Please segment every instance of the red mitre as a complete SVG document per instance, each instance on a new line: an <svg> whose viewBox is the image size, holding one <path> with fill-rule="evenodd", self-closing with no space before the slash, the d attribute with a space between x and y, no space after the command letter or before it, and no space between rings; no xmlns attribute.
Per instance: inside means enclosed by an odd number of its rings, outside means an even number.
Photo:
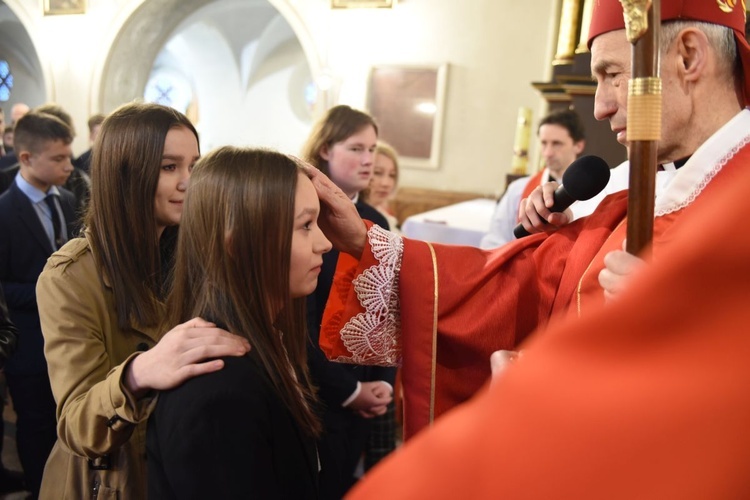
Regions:
<svg viewBox="0 0 750 500"><path fill-rule="evenodd" d="M750 46L745 38L746 6L745 0L661 0L661 21L680 20L689 20L700 21L728 27L733 30L744 74L744 86L745 104L750 106ZM594 37L608 32L625 28L622 5L619 0L594 0L594 5L589 32L588 45L590 49Z"/></svg>

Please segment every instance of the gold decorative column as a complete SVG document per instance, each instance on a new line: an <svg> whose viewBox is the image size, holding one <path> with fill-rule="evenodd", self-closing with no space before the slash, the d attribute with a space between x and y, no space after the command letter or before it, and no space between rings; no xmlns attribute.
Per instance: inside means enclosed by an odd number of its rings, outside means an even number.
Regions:
<svg viewBox="0 0 750 500"><path fill-rule="evenodd" d="M593 8L594 0L584 0L584 3L582 15L579 42L575 52L578 53L585 53L589 51L587 44L591 20Z"/></svg>
<svg viewBox="0 0 750 500"><path fill-rule="evenodd" d="M574 59L576 47L578 42L578 30L580 14L581 0L563 0L558 36L557 51L552 63L554 65L572 64Z"/></svg>

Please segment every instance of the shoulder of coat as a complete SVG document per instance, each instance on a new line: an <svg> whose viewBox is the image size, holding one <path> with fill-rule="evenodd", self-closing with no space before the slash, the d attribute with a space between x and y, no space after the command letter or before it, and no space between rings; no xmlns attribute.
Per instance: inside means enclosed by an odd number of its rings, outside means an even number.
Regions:
<svg viewBox="0 0 750 500"><path fill-rule="evenodd" d="M50 256L47 262L47 268L64 268L71 263L79 261L80 259L90 253L90 247L88 241L84 238L74 238L69 241L61 248Z"/></svg>

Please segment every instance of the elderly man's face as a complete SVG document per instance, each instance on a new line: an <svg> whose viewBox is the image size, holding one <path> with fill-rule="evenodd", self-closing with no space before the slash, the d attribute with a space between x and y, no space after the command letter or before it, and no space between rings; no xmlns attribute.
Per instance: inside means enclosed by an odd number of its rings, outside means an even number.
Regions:
<svg viewBox="0 0 750 500"><path fill-rule="evenodd" d="M595 98L594 115L597 120L609 120L612 131L616 133L618 142L627 146L626 131L628 81L631 75L631 47L626 39L624 29L603 34L595 38L591 47L591 67L592 75L597 83Z"/></svg>
<svg viewBox="0 0 750 500"><path fill-rule="evenodd" d="M594 114L597 120L609 120L612 131L616 133L618 142L627 146L627 105L628 81L631 77L631 45L626 39L624 29L603 34L595 38L591 47L591 66L592 74L597 83L595 99ZM660 75L662 82L662 137L658 145L658 160L663 163L677 160L693 153L693 149L685 140L685 136L691 136L694 129L694 101L678 70L684 62L677 48L679 44L675 40L666 52L662 52Z"/></svg>

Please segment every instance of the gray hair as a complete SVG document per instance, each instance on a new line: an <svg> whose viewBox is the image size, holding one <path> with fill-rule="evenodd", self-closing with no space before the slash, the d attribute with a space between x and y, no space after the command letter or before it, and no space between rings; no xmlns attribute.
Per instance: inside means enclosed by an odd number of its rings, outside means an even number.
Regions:
<svg viewBox="0 0 750 500"><path fill-rule="evenodd" d="M661 52L665 53L681 31L687 28L698 28L705 34L711 46L717 53L723 71L735 77L740 74L737 48L733 30L727 27L711 23L689 20L666 21L662 26L661 33Z"/></svg>

